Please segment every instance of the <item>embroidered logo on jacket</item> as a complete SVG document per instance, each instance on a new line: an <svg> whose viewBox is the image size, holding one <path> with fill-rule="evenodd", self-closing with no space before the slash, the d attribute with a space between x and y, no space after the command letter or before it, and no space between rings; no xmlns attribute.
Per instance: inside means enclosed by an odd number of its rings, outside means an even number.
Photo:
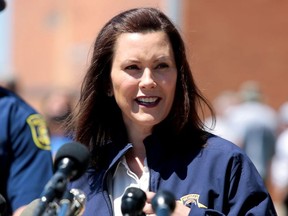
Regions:
<svg viewBox="0 0 288 216"><path fill-rule="evenodd" d="M26 120L31 130L33 140L36 146L41 149L46 150L50 150L51 148L50 144L50 140L46 123L43 117L39 114L31 114Z"/></svg>
<svg viewBox="0 0 288 216"><path fill-rule="evenodd" d="M180 198L180 199L184 205L188 206L192 204L193 204L199 207L200 208L207 208L207 207L199 202L199 199L200 195L198 194L190 194L186 195Z"/></svg>

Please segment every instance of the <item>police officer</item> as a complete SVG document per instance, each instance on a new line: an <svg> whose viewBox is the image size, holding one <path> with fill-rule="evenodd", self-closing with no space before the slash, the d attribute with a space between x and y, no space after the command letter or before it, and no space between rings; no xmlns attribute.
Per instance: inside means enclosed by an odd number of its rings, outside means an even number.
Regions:
<svg viewBox="0 0 288 216"><path fill-rule="evenodd" d="M50 149L50 141L47 126L42 116L38 113L16 94L4 88L0 87L0 173L0 194L2 194L6 201L6 213L1 215L19 215L28 203L39 197L45 186L53 174L53 170L52 157Z"/></svg>

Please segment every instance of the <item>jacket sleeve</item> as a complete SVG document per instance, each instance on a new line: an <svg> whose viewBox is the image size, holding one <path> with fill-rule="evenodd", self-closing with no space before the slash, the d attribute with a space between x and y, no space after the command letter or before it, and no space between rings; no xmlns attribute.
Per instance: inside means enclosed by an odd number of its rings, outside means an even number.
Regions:
<svg viewBox="0 0 288 216"><path fill-rule="evenodd" d="M261 177L253 164L249 158L244 154L238 154L233 156L229 162L231 166L226 166L232 168L226 171L225 178L227 183L227 195L223 196L228 200L223 202L226 206L223 206L223 211L216 210L212 209L198 208L191 208L190 216L198 215L211 215L215 216L226 215L259 215L272 216L277 215L274 205L271 198Z"/></svg>
<svg viewBox="0 0 288 216"><path fill-rule="evenodd" d="M18 105L17 103L15 106L11 106L10 117L10 146L12 154L11 159L10 173L8 177L7 186L7 194L13 211L39 197L46 184L52 176L53 174L52 156L49 149L50 145L46 124L42 116L32 112L22 104Z"/></svg>

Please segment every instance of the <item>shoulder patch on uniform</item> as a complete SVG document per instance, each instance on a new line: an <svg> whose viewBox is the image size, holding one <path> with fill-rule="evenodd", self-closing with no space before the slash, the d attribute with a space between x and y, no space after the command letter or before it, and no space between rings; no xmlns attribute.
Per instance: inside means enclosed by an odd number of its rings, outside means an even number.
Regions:
<svg viewBox="0 0 288 216"><path fill-rule="evenodd" d="M34 142L37 147L44 150L51 150L50 139L46 122L43 117L39 114L31 114L26 120L28 124L30 127L33 139Z"/></svg>

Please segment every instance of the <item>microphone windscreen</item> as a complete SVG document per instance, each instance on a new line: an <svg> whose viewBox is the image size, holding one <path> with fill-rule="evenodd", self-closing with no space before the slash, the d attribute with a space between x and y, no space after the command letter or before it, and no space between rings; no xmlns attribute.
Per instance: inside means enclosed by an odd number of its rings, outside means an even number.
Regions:
<svg viewBox="0 0 288 216"><path fill-rule="evenodd" d="M153 198L151 204L152 202L152 207L153 209L157 214L157 210L168 210L169 212L173 212L176 206L176 200L173 193L170 192L165 190L159 190Z"/></svg>
<svg viewBox="0 0 288 216"><path fill-rule="evenodd" d="M130 187L128 188L127 188L123 196L122 195L121 206L121 211L123 215L142 215L142 211L144 206L147 199L146 194L144 191L139 188L134 187Z"/></svg>
<svg viewBox="0 0 288 216"><path fill-rule="evenodd" d="M89 160L89 156L90 156L88 148L82 144L77 142L70 142L72 143L67 143L62 146L61 147L57 152L55 156L54 164L54 168L55 170L57 169L59 164L63 158L68 158L72 160L75 164L76 168L78 172L76 176L72 179L76 179L83 174L88 166Z"/></svg>

